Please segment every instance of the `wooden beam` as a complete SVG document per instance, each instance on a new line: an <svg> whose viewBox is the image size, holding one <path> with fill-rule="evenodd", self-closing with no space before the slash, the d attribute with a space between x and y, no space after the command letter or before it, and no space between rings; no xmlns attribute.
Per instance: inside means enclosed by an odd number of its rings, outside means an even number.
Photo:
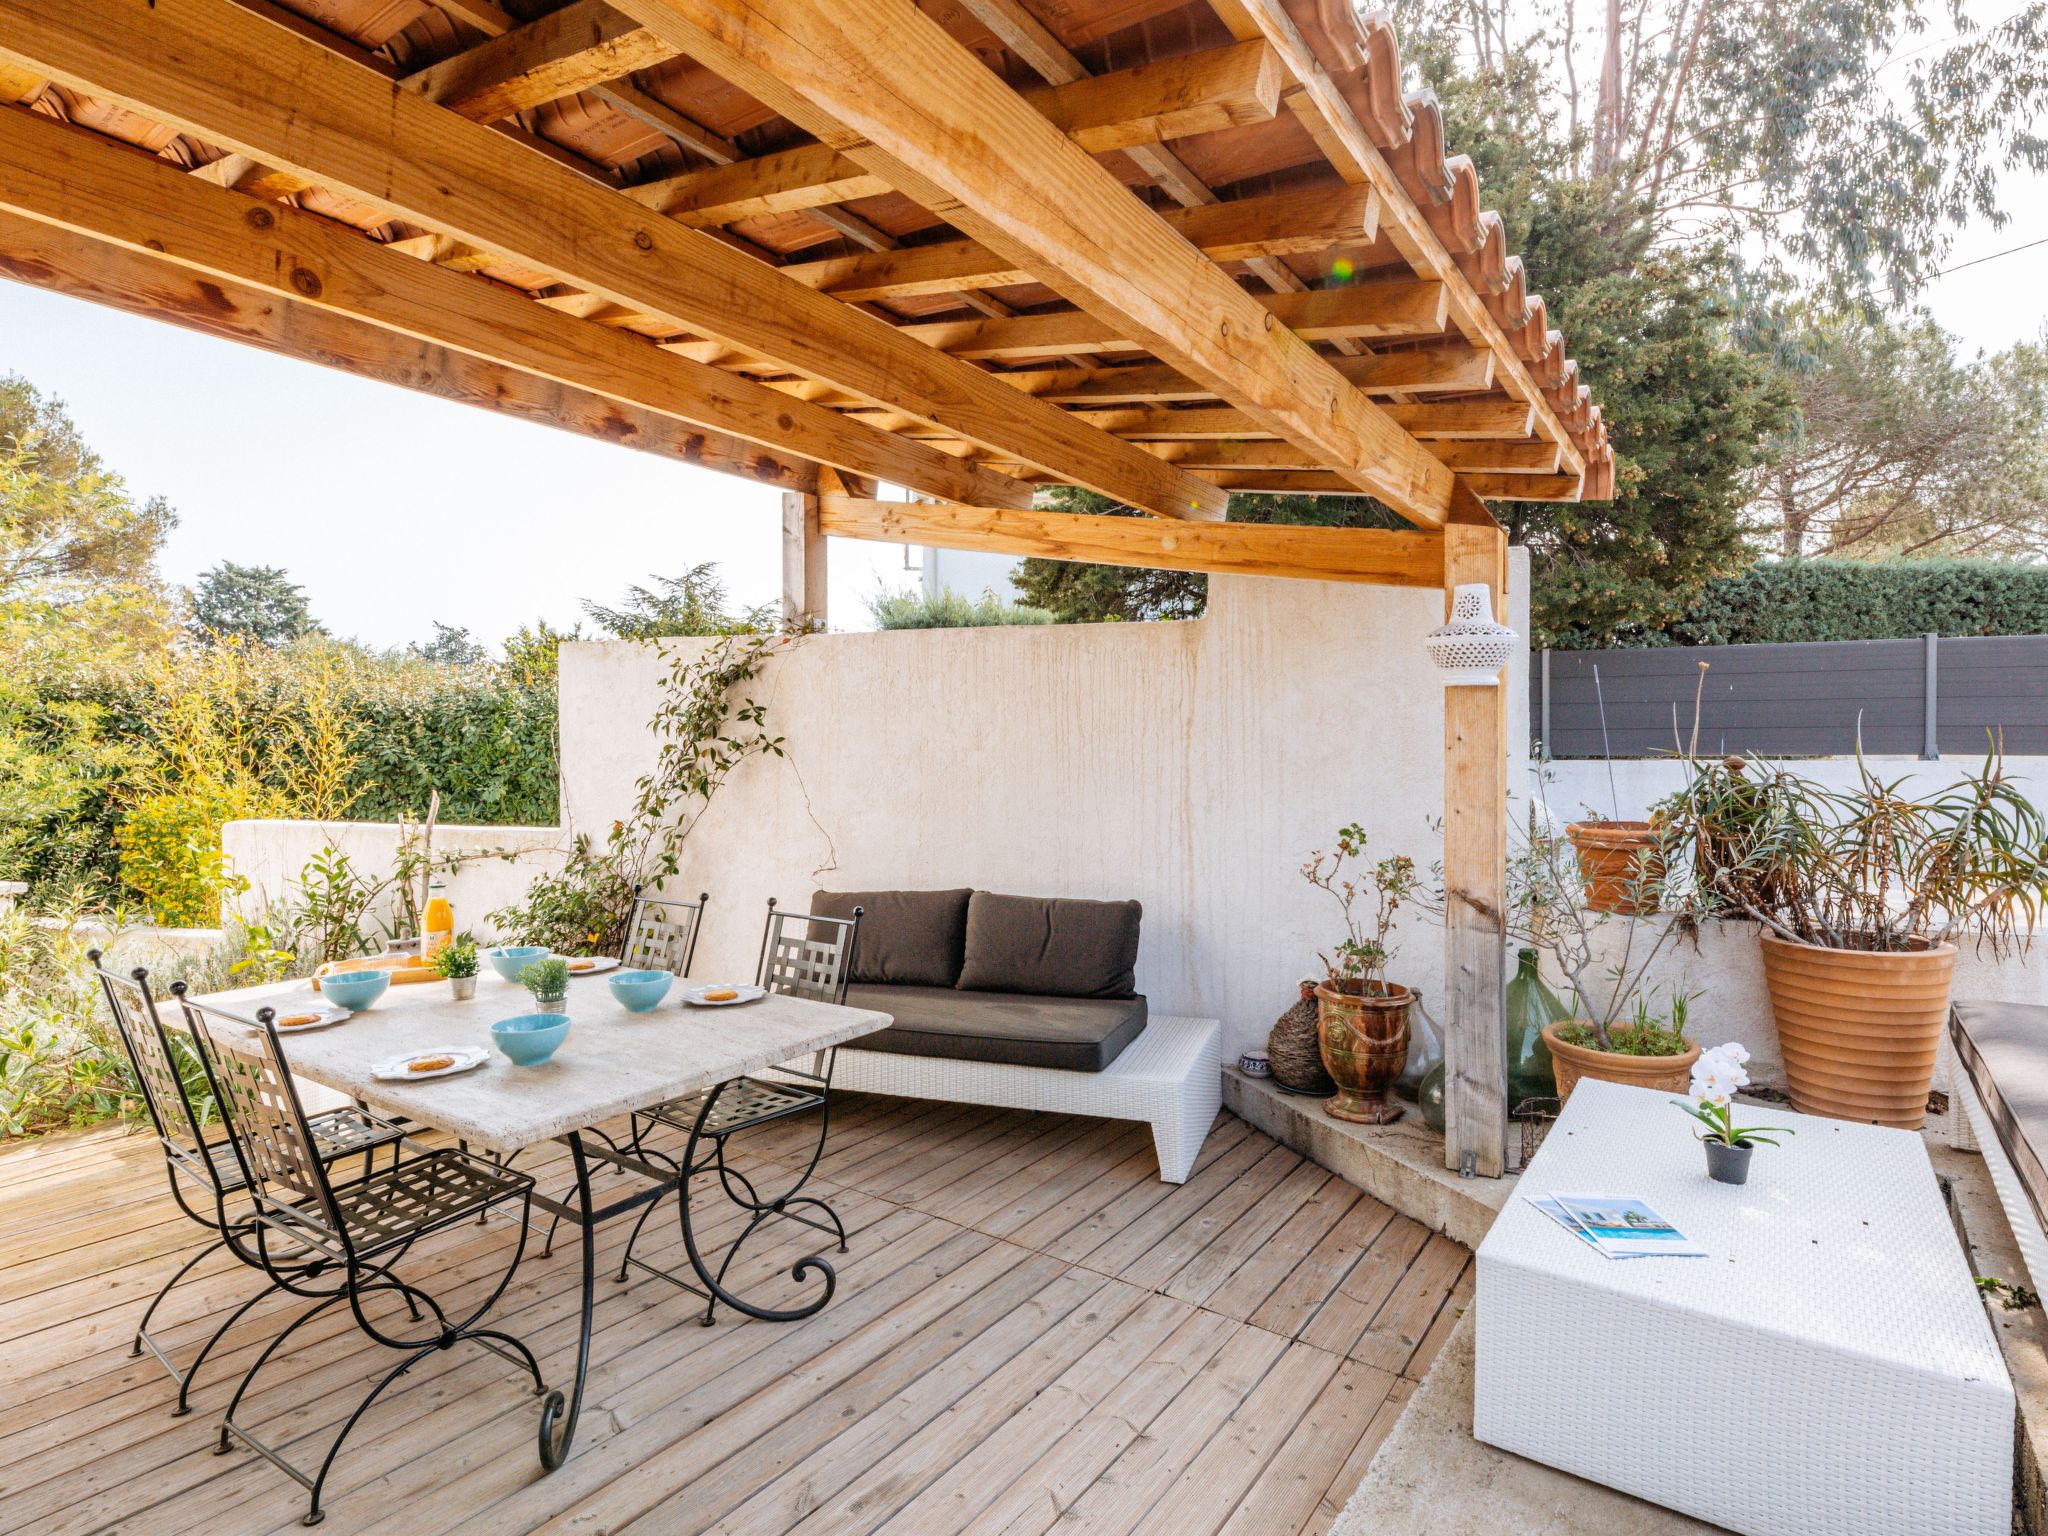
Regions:
<svg viewBox="0 0 2048 1536"><path fill-rule="evenodd" d="M1354 337L1393 339L1436 336L1443 329L1443 285L1431 282L1398 281L1308 292L1241 296L1264 315L1260 325L1277 324L1299 337L1314 340ZM1135 326L1114 327L1084 309L995 319L925 321L902 327L902 332L959 358L994 359L1068 353L1091 354L1153 350L1158 345ZM1276 424L1267 430L1281 433L1280 419L1264 412ZM1354 394L1340 374L1336 385ZM1229 393L1216 384L1218 395Z"/></svg>
<svg viewBox="0 0 2048 1536"><path fill-rule="evenodd" d="M514 369L222 278L200 275L153 252L131 250L14 214L0 211L0 276L206 335L492 412L661 456L792 492L813 489L818 467L804 460L602 395Z"/></svg>
<svg viewBox="0 0 2048 1536"><path fill-rule="evenodd" d="M1543 436L1559 442L1568 469L1583 469L1582 457L1505 335L1404 188L1337 85L1318 60L1282 0L1228 0L1239 16L1233 34L1261 36L1276 48L1300 89L1290 91L1286 102L1345 179L1373 186L1385 200L1384 227L1419 274L1445 281L1457 326L1469 339L1493 352L1503 388L1515 399L1527 401L1536 409Z"/></svg>
<svg viewBox="0 0 2048 1536"><path fill-rule="evenodd" d="M1475 494L1490 500L1557 501L1576 501L1581 498L1583 477L1579 474L1539 474L1488 472L1483 470L1461 476Z"/></svg>
<svg viewBox="0 0 2048 1536"><path fill-rule="evenodd" d="M1268 576L1435 589L1443 580L1443 543L1435 534L1263 524L1179 524L1153 519L853 498L821 495L820 528L831 536L1133 567Z"/></svg>
<svg viewBox="0 0 2048 1536"><path fill-rule="evenodd" d="M1368 189L1342 187L1312 189L1162 211L1160 217L1213 261L1241 261L1255 256L1302 254L1341 245L1372 242L1376 235L1378 197ZM1030 273L1012 266L980 243L961 240L883 252L796 263L780 268L786 275L848 302L948 293L964 288L1009 286L1031 281Z"/></svg>
<svg viewBox="0 0 2048 1536"><path fill-rule="evenodd" d="M1331 359L1332 366L1349 381L1368 394L1396 397L1440 392L1461 393L1486 391L1494 379L1492 354L1457 341L1443 346ZM1122 367L1018 370L995 375L1010 385L1042 399L1069 404L1196 402L1217 400L1215 392L1160 363Z"/></svg>
<svg viewBox="0 0 2048 1536"><path fill-rule="evenodd" d="M1436 440L1431 449L1448 468L1465 475L1484 474L1541 477L1555 475L1562 458L1557 443L1538 439L1526 442L1472 440ZM1489 494L1474 486L1474 493L1486 498Z"/></svg>
<svg viewBox="0 0 2048 1536"><path fill-rule="evenodd" d="M1034 275L1117 331L1128 331L1159 358L1191 374L1420 524L1441 524L1451 496L1450 474L1232 279L1156 218L1112 173L1064 135L909 0L622 0L622 8L770 106Z"/></svg>
<svg viewBox="0 0 2048 1536"><path fill-rule="evenodd" d="M671 50L601 0L573 0L567 7L472 47L406 78L405 83L425 98L478 121L491 121L620 78L674 56Z"/></svg>
<svg viewBox="0 0 2048 1536"><path fill-rule="evenodd" d="M325 49L222 0L0 0L0 56L225 148L244 153L481 249L503 251L574 286L877 402L892 403L1125 503L1164 515L1221 517L1226 497L1215 488L1020 394L968 364L940 356L873 316L805 288L711 235L655 218L617 193L507 142L501 134L431 104Z"/></svg>
<svg viewBox="0 0 2048 1536"><path fill-rule="evenodd" d="M1503 1172L1507 1119L1505 1016L1507 752L1506 674L1496 686L1445 688L1444 791L1446 1166L1457 1170L1467 1158L1478 1176L1497 1177ZM1496 619L1505 611L1506 536L1461 482L1461 513L1486 517L1484 524L1454 520L1443 530L1446 613L1457 585L1476 583L1489 589Z"/></svg>
<svg viewBox="0 0 2048 1536"><path fill-rule="evenodd" d="M715 431L906 484L910 475L932 486L981 484L1006 503L1028 503L1029 488L939 452L741 378L664 352L641 338L569 318L484 278L459 274L380 247L355 231L306 213L202 184L163 161L35 114L0 112L0 207L294 302L304 303Z"/></svg>
<svg viewBox="0 0 2048 1536"><path fill-rule="evenodd" d="M783 495L781 511L782 601L784 622L804 630L823 630L828 622L827 588L828 578L827 538L820 526L820 496L795 490Z"/></svg>
<svg viewBox="0 0 2048 1536"><path fill-rule="evenodd" d="M1272 117L1277 103L1277 60L1263 44L1243 44L1023 93L1025 100L1088 152L1102 152ZM709 170L688 172L644 183L628 191L648 206L699 227L880 195L893 189L887 180L823 144L812 144Z"/></svg>

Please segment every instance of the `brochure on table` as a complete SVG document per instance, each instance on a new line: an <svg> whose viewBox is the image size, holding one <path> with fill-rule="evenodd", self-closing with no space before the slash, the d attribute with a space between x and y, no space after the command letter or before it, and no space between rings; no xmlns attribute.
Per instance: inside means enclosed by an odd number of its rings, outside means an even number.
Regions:
<svg viewBox="0 0 2048 1536"><path fill-rule="evenodd" d="M1524 1196L1531 1204L1607 1258L1648 1257L1704 1257L1707 1253L1643 1200L1632 1196L1601 1193L1557 1193Z"/></svg>

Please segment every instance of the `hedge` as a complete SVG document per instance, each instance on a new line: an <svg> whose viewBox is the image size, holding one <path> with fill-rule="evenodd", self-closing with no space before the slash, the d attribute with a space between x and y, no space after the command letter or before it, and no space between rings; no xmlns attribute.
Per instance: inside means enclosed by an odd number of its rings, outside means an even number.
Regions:
<svg viewBox="0 0 2048 1536"><path fill-rule="evenodd" d="M1986 561L1903 561L1872 563L1841 560L1760 563L1741 575L1712 581L1686 616L1646 644L1706 645L1912 638L1931 632L1946 637L2048 634L2048 566Z"/></svg>

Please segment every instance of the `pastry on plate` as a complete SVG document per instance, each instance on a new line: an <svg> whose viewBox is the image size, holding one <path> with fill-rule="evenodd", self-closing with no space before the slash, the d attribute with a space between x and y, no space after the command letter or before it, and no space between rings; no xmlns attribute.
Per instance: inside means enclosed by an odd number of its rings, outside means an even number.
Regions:
<svg viewBox="0 0 2048 1536"><path fill-rule="evenodd" d="M316 1013L296 1013L278 1018L275 1022L279 1028L287 1028L303 1026L317 1022L322 1016Z"/></svg>
<svg viewBox="0 0 2048 1536"><path fill-rule="evenodd" d="M704 1001L711 1002L721 1002L735 1000L738 996L737 990L730 988L717 988L705 991L702 995Z"/></svg>
<svg viewBox="0 0 2048 1536"><path fill-rule="evenodd" d="M455 1058L449 1055L434 1055L415 1059L407 1063L406 1071L413 1073L421 1073L437 1071L453 1065Z"/></svg>

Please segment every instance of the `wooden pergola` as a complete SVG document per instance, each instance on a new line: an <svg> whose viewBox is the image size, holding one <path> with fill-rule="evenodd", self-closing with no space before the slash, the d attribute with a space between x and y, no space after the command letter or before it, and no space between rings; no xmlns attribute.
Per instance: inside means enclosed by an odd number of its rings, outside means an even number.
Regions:
<svg viewBox="0 0 2048 1536"><path fill-rule="evenodd" d="M742 476L784 492L785 594L796 613L822 618L827 535L1136 565L1438 588L1505 581L1505 540L1488 500L1606 498L1615 472L1602 421L1462 157L1446 155L1435 99L1406 93L1391 28L1332 0L0 0L0 272L19 280L308 360ZM1495 1175L1503 1159L1505 689L1445 691L1449 1164ZM1413 526L1403 533L1223 523L1232 489L1374 495ZM1149 517L1082 517L1032 509L1043 484L1084 485ZM921 499L878 500L885 480Z"/></svg>

